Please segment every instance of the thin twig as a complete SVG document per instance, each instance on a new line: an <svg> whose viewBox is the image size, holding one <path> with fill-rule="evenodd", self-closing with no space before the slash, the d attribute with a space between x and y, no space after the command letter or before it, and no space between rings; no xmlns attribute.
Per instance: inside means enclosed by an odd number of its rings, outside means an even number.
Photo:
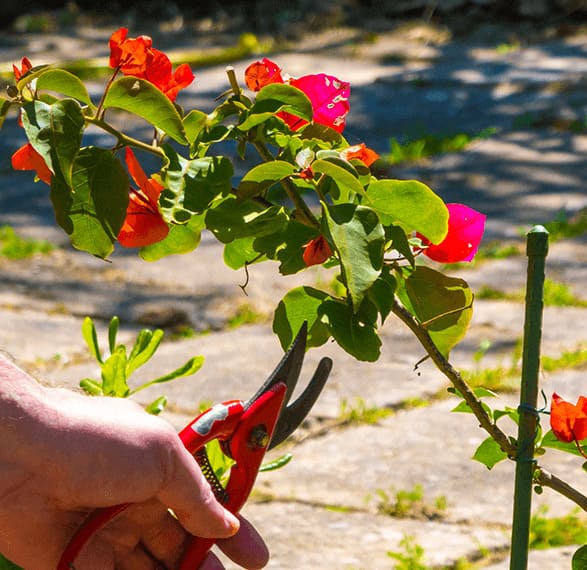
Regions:
<svg viewBox="0 0 587 570"><path fill-rule="evenodd" d="M582 509L587 512L587 497L578 491L573 487L564 481L538 465L536 470L534 480L540 485L544 487L548 487L556 491L576 504Z"/></svg>
<svg viewBox="0 0 587 570"><path fill-rule="evenodd" d="M509 458L515 460L517 455L517 447L501 429L493 422L480 401L459 373L436 347L429 334L407 309L400 304L398 300L394 298L392 312L412 331L436 366L451 382L466 402L484 430L494 439ZM553 489L576 504L582 509L587 511L587 497L561 479L536 464L535 480L539 485Z"/></svg>
<svg viewBox="0 0 587 570"><path fill-rule="evenodd" d="M436 347L427 330L415 319L413 315L394 298L391 311L413 332L436 366L451 382L458 391L468 405L480 424L498 444L502 450L510 457L515 457L517 452L516 446L512 443L507 435L493 422L480 401L460 374Z"/></svg>

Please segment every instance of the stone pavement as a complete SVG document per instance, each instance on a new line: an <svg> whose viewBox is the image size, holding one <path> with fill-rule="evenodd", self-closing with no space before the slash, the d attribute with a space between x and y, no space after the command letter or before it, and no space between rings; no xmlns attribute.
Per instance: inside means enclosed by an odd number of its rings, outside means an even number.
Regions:
<svg viewBox="0 0 587 570"><path fill-rule="evenodd" d="M448 383L428 362L413 369L424 353L401 323L391 318L382 329L384 344L380 361L375 364L358 363L332 345L308 352L303 376L307 378L322 355L331 355L336 363L328 386L294 443L285 444L295 459L283 469L260 475L256 491L244 510L265 536L272 553L269 569L392 569L395 562L386 553L402 551L401 540L408 536L424 548L427 565L452 568L458 559L475 559L481 551L490 551L492 570L506 569L512 505L513 464L501 463L492 472L469 458L484 437L470 415L449 413L457 400L436 397ZM554 38L501 55L495 48L498 36L486 33L467 41L446 42L416 27L403 33L381 33L375 43L355 44L349 31L319 37L275 58L291 75L322 71L348 78L352 85L351 112L347 134L352 143L364 140L382 154L388 150L390 136L417 136L417 129L440 135L496 128L495 135L472 145L466 152L442 156L391 172L394 177L424 180L448 201L462 201L488 214L487 238L520 242L520 234L536 223L549 222L563 208L571 215L586 207L587 135L562 127L587 116L587 37ZM52 255L21 261L0 261L0 344L29 369L53 384L75 387L81 378L98 374L86 353L79 329L85 314L97 319L103 339L107 321L114 313L122 317L122 334L129 339L142 326L185 324L209 334L165 342L152 362L136 373L138 382L166 372L196 353L206 356L205 367L194 377L141 392L143 403L164 392L171 402L164 416L179 429L192 418L200 403L250 396L281 356L269 319L272 308L289 287L329 279L323 270L282 280L273 265L253 266L247 297L239 289L245 275L223 267L220 248L208 235L194 254L147 264L120 250L108 264L71 250L54 224L45 186L32 184L29 176L12 173L5 162L0 170L0 224L10 223L27 236L46 237L65 246ZM523 306L518 302L478 300L469 334L453 352L452 359L460 368L508 365L523 329ZM542 351L551 357L587 345L586 308L546 308ZM582 298L587 276L586 235L552 244L547 266L548 278L566 283ZM454 272L467 280L475 292L488 285L510 293L524 288L526 259L521 256L483 262ZM206 105L226 87L223 68L198 69L196 84L185 94L184 105ZM404 519L379 513L380 497L412 489L421 484L426 505ZM549 397L554 389L572 400L585 391L585 368L543 373L542 386ZM578 459L550 451L544 458L544 465L585 492L587 487ZM569 569L573 547L531 552L530 570ZM383 407L397 411L376 424L340 422L343 402L350 406ZM0 156L7 158L22 141L14 120L9 120L0 137ZM265 321L230 330L226 323L244 305L268 317ZM552 517L569 513L573 506L547 489L533 504L549 506ZM21 46L0 48L0 60L10 62L24 53ZM475 366L473 356L485 339L492 343L483 361ZM104 45L90 43L90 52L103 57ZM504 394L503 401L515 407L517 394ZM51 59L51 43L37 55ZM435 500L446 501L446 510L434 509ZM405 403L424 400L428 405L419 408ZM248 62L234 62L239 73Z"/></svg>

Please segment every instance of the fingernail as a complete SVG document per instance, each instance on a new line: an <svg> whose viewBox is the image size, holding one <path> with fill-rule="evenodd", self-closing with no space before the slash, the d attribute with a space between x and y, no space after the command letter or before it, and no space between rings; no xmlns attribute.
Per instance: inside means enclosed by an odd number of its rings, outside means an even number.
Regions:
<svg viewBox="0 0 587 570"><path fill-rule="evenodd" d="M225 521L226 525L230 528L231 532L231 536L237 533L240 527L240 522L238 518L234 514L229 511L225 509Z"/></svg>

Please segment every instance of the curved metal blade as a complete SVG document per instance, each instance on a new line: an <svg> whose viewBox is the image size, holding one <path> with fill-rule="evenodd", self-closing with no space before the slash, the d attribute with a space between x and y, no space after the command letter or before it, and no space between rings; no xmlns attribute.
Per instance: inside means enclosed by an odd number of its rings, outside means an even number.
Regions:
<svg viewBox="0 0 587 570"><path fill-rule="evenodd" d="M305 321L290 347L274 370L261 387L245 404L245 410L264 393L280 382L285 383L287 388L283 406L285 407L289 401L297 383L301 370L305 353L307 334L307 324Z"/></svg>
<svg viewBox="0 0 587 570"><path fill-rule="evenodd" d="M301 424L308 414L316 401L325 385L333 365L332 359L325 357L320 361L318 366L306 388L296 401L282 409L269 446L270 450L285 440Z"/></svg>

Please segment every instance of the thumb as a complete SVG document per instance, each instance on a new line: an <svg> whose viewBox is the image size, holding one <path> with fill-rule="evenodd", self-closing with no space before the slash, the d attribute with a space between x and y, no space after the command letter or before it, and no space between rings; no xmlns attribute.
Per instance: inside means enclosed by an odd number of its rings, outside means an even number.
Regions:
<svg viewBox="0 0 587 570"><path fill-rule="evenodd" d="M168 479L157 495L159 500L173 511L184 528L193 535L205 538L225 538L235 535L240 525L239 519L223 507L216 499L209 484L206 480L193 456L186 450L178 439L177 444L171 454L172 462Z"/></svg>

